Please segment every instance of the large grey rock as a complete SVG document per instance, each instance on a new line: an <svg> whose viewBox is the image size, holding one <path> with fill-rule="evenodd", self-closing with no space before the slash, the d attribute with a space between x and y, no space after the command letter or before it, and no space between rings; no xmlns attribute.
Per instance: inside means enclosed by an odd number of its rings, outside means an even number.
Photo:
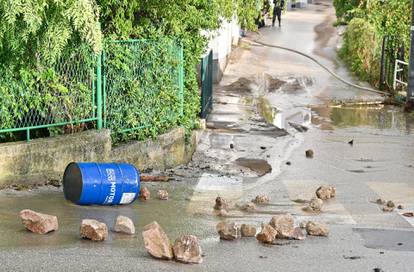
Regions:
<svg viewBox="0 0 414 272"><path fill-rule="evenodd" d="M262 228L260 232L256 235L256 239L261 242L264 243L271 244L275 240L278 233L277 232L271 225L267 224L262 224Z"/></svg>
<svg viewBox="0 0 414 272"><path fill-rule="evenodd" d="M32 232L39 234L44 234L49 233L49 232L58 230L58 220L56 216L45 214L40 213L27 209L20 211L19 215L22 221L22 223L26 228Z"/></svg>
<svg viewBox="0 0 414 272"><path fill-rule="evenodd" d="M135 227L133 221L129 218L125 216L119 215L116 219L114 230L116 232L118 232L133 235L131 234L135 234Z"/></svg>
<svg viewBox="0 0 414 272"><path fill-rule="evenodd" d="M285 214L283 215L279 215L273 216L270 222L270 224L277 232L277 236L275 237L282 239L286 239L290 238L293 234L294 230L294 218L289 214Z"/></svg>
<svg viewBox="0 0 414 272"><path fill-rule="evenodd" d="M108 229L105 223L103 223L93 219L83 219L81 223L80 232L80 236L85 239L88 239L94 241L103 241L107 239L108 235Z"/></svg>
<svg viewBox="0 0 414 272"><path fill-rule="evenodd" d="M306 230L308 235L317 236L328 236L329 234L329 227L326 225L322 223L310 221L306 224Z"/></svg>
<svg viewBox="0 0 414 272"><path fill-rule="evenodd" d="M316 191L316 196L321 199L324 200L330 199L335 197L336 195L336 188L332 186L320 186Z"/></svg>
<svg viewBox="0 0 414 272"><path fill-rule="evenodd" d="M169 238L159 224L155 221L144 227L142 234L144 241L145 247L150 255L155 258L160 259L166 259L171 260L173 257L173 252L171 244Z"/></svg>
<svg viewBox="0 0 414 272"><path fill-rule="evenodd" d="M219 222L216 227L217 231L220 236L221 239L226 240L234 240L240 238L241 234L240 228L235 222L231 222L221 221L223 222Z"/></svg>
<svg viewBox="0 0 414 272"><path fill-rule="evenodd" d="M174 255L175 259L179 262L186 263L202 263L202 252L197 237L192 235L185 235L176 239L173 248Z"/></svg>

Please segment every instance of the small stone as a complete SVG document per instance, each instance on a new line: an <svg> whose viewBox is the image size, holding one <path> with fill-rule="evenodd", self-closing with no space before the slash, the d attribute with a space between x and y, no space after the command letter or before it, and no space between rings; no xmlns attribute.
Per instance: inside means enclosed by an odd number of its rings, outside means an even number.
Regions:
<svg viewBox="0 0 414 272"><path fill-rule="evenodd" d="M307 150L305 152L306 157L309 158L313 158L314 156L314 151L311 149Z"/></svg>
<svg viewBox="0 0 414 272"><path fill-rule="evenodd" d="M391 212L395 209L387 206L384 206L382 210L385 212Z"/></svg>
<svg viewBox="0 0 414 272"><path fill-rule="evenodd" d="M133 235L131 234L135 234L135 227L133 221L129 218L125 216L119 215L116 219L114 230L116 232L118 232Z"/></svg>
<svg viewBox="0 0 414 272"><path fill-rule="evenodd" d="M287 160L286 165L291 165L291 163L292 162L288 161Z"/></svg>
<svg viewBox="0 0 414 272"><path fill-rule="evenodd" d="M306 227L307 221L303 221L299 223L299 227L302 229L305 229Z"/></svg>
<svg viewBox="0 0 414 272"><path fill-rule="evenodd" d="M150 198L150 194L151 196L150 192L147 187L143 187L140 192L139 199L142 200L149 200Z"/></svg>
<svg viewBox="0 0 414 272"><path fill-rule="evenodd" d="M219 234L221 239L226 240L234 240L240 238L241 234L240 228L235 222L231 222L221 221L223 222L219 222L216 227L218 234Z"/></svg>
<svg viewBox="0 0 414 272"><path fill-rule="evenodd" d="M183 235L185 236L181 236L175 240L175 242L173 246L173 251L175 259L179 262L186 263L192 263L197 264L202 263L203 259L202 258L202 252L197 237L193 235Z"/></svg>
<svg viewBox="0 0 414 272"><path fill-rule="evenodd" d="M391 201L388 201L386 205L387 205L387 207L391 208L395 208L395 206L396 206L394 202L390 200Z"/></svg>
<svg viewBox="0 0 414 272"><path fill-rule="evenodd" d="M103 223L93 219L83 219L81 223L80 232L80 236L85 239L88 239L94 241L103 241L107 239L108 235L108 229L105 223Z"/></svg>
<svg viewBox="0 0 414 272"><path fill-rule="evenodd" d="M304 240L306 237L301 228L299 227L295 227L297 228L294 228L293 232L289 238L295 240Z"/></svg>
<svg viewBox="0 0 414 272"><path fill-rule="evenodd" d="M401 210L405 208L402 207L404 206L400 204L396 207Z"/></svg>
<svg viewBox="0 0 414 272"><path fill-rule="evenodd" d="M401 214L406 217L414 217L414 212L407 212L405 213Z"/></svg>
<svg viewBox="0 0 414 272"><path fill-rule="evenodd" d="M257 232L255 227L251 225L246 224L242 224L241 227L241 236L244 237L253 237L256 235L256 231Z"/></svg>
<svg viewBox="0 0 414 272"><path fill-rule="evenodd" d="M234 148L234 144L232 142L230 145L230 149L233 149Z"/></svg>
<svg viewBox="0 0 414 272"><path fill-rule="evenodd" d="M58 220L56 216L45 214L40 213L27 209L20 211L19 215L25 228L34 233L41 234L45 234L54 231L58 230Z"/></svg>
<svg viewBox="0 0 414 272"><path fill-rule="evenodd" d="M216 216L225 217L229 215L229 214L226 210L222 209L220 210L216 210L214 211Z"/></svg>
<svg viewBox="0 0 414 272"><path fill-rule="evenodd" d="M168 200L168 192L165 190L158 190L158 195L160 200Z"/></svg>
<svg viewBox="0 0 414 272"><path fill-rule="evenodd" d="M315 236L328 236L329 234L329 227L326 225L322 223L310 221L306 224L306 230L308 235Z"/></svg>
<svg viewBox="0 0 414 272"><path fill-rule="evenodd" d="M379 197L376 201L376 203L380 205L384 205L386 202L386 201L380 198Z"/></svg>
<svg viewBox="0 0 414 272"><path fill-rule="evenodd" d="M335 197L336 195L336 188L332 186L320 186L316 191L316 196L321 199L324 200L330 199Z"/></svg>
<svg viewBox="0 0 414 272"><path fill-rule="evenodd" d="M252 202L251 202L244 204L241 208L242 210L250 212L256 210L256 205Z"/></svg>
<svg viewBox="0 0 414 272"><path fill-rule="evenodd" d="M291 237L293 233L294 229L294 219L290 214L287 214L283 215L279 215L273 216L269 224L277 231L277 235L276 238L283 239L287 239Z"/></svg>
<svg viewBox="0 0 414 272"><path fill-rule="evenodd" d="M259 204L266 204L270 203L270 197L266 195L257 195L255 199L253 201L254 203Z"/></svg>
<svg viewBox="0 0 414 272"><path fill-rule="evenodd" d="M323 200L320 199L316 197L315 197L310 200L308 208L312 211L316 212L320 212L322 208L323 204Z"/></svg>
<svg viewBox="0 0 414 272"><path fill-rule="evenodd" d="M170 241L168 237L160 225L155 221L144 227L142 234L144 241L145 247L150 255L155 258L160 259L164 259L171 260L173 257L173 252L172 247Z"/></svg>
<svg viewBox="0 0 414 272"><path fill-rule="evenodd" d="M225 201L225 199L221 197L217 197L215 201L215 204L214 209L217 210L228 210L229 205L227 201L226 199Z"/></svg>
<svg viewBox="0 0 414 272"><path fill-rule="evenodd" d="M278 233L277 232L273 227L268 224L262 224L262 228L260 233L256 235L256 239L261 242L263 243L272 244L275 239Z"/></svg>

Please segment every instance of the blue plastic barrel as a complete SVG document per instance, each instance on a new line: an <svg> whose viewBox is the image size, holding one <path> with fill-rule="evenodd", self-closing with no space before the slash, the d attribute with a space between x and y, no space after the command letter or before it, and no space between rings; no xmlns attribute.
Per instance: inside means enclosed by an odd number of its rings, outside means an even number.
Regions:
<svg viewBox="0 0 414 272"><path fill-rule="evenodd" d="M83 205L108 205L131 204L137 197L140 190L140 175L138 170L131 164L119 163L79 163L73 162L66 167L63 178L63 190L66 199L71 201L76 204Z"/></svg>

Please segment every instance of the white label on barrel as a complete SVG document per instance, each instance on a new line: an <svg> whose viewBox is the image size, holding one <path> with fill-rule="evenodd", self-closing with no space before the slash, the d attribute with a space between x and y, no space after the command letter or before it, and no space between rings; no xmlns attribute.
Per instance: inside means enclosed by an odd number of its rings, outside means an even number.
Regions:
<svg viewBox="0 0 414 272"><path fill-rule="evenodd" d="M120 201L120 204L127 204L131 203L134 199L136 195L136 193L124 193L123 192L122 197Z"/></svg>
<svg viewBox="0 0 414 272"><path fill-rule="evenodd" d="M105 203L108 204L114 203L113 202L116 192L116 181L115 170L113 169L107 168L109 169L106 169L107 176L108 180L111 184L109 196L107 196Z"/></svg>

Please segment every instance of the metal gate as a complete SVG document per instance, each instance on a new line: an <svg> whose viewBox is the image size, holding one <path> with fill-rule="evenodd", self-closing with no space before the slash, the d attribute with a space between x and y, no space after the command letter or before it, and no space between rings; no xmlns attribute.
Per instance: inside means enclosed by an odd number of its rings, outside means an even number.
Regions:
<svg viewBox="0 0 414 272"><path fill-rule="evenodd" d="M408 74L408 67L404 65L399 65L406 63L405 56L405 49L404 44L400 38L396 36L385 36L383 40L382 49L381 61L380 80L380 90L393 90L401 84L395 84L401 82L407 82Z"/></svg>
<svg viewBox="0 0 414 272"><path fill-rule="evenodd" d="M201 64L201 118L205 119L207 117L213 106L213 51L211 50L208 55L207 55L202 59Z"/></svg>

